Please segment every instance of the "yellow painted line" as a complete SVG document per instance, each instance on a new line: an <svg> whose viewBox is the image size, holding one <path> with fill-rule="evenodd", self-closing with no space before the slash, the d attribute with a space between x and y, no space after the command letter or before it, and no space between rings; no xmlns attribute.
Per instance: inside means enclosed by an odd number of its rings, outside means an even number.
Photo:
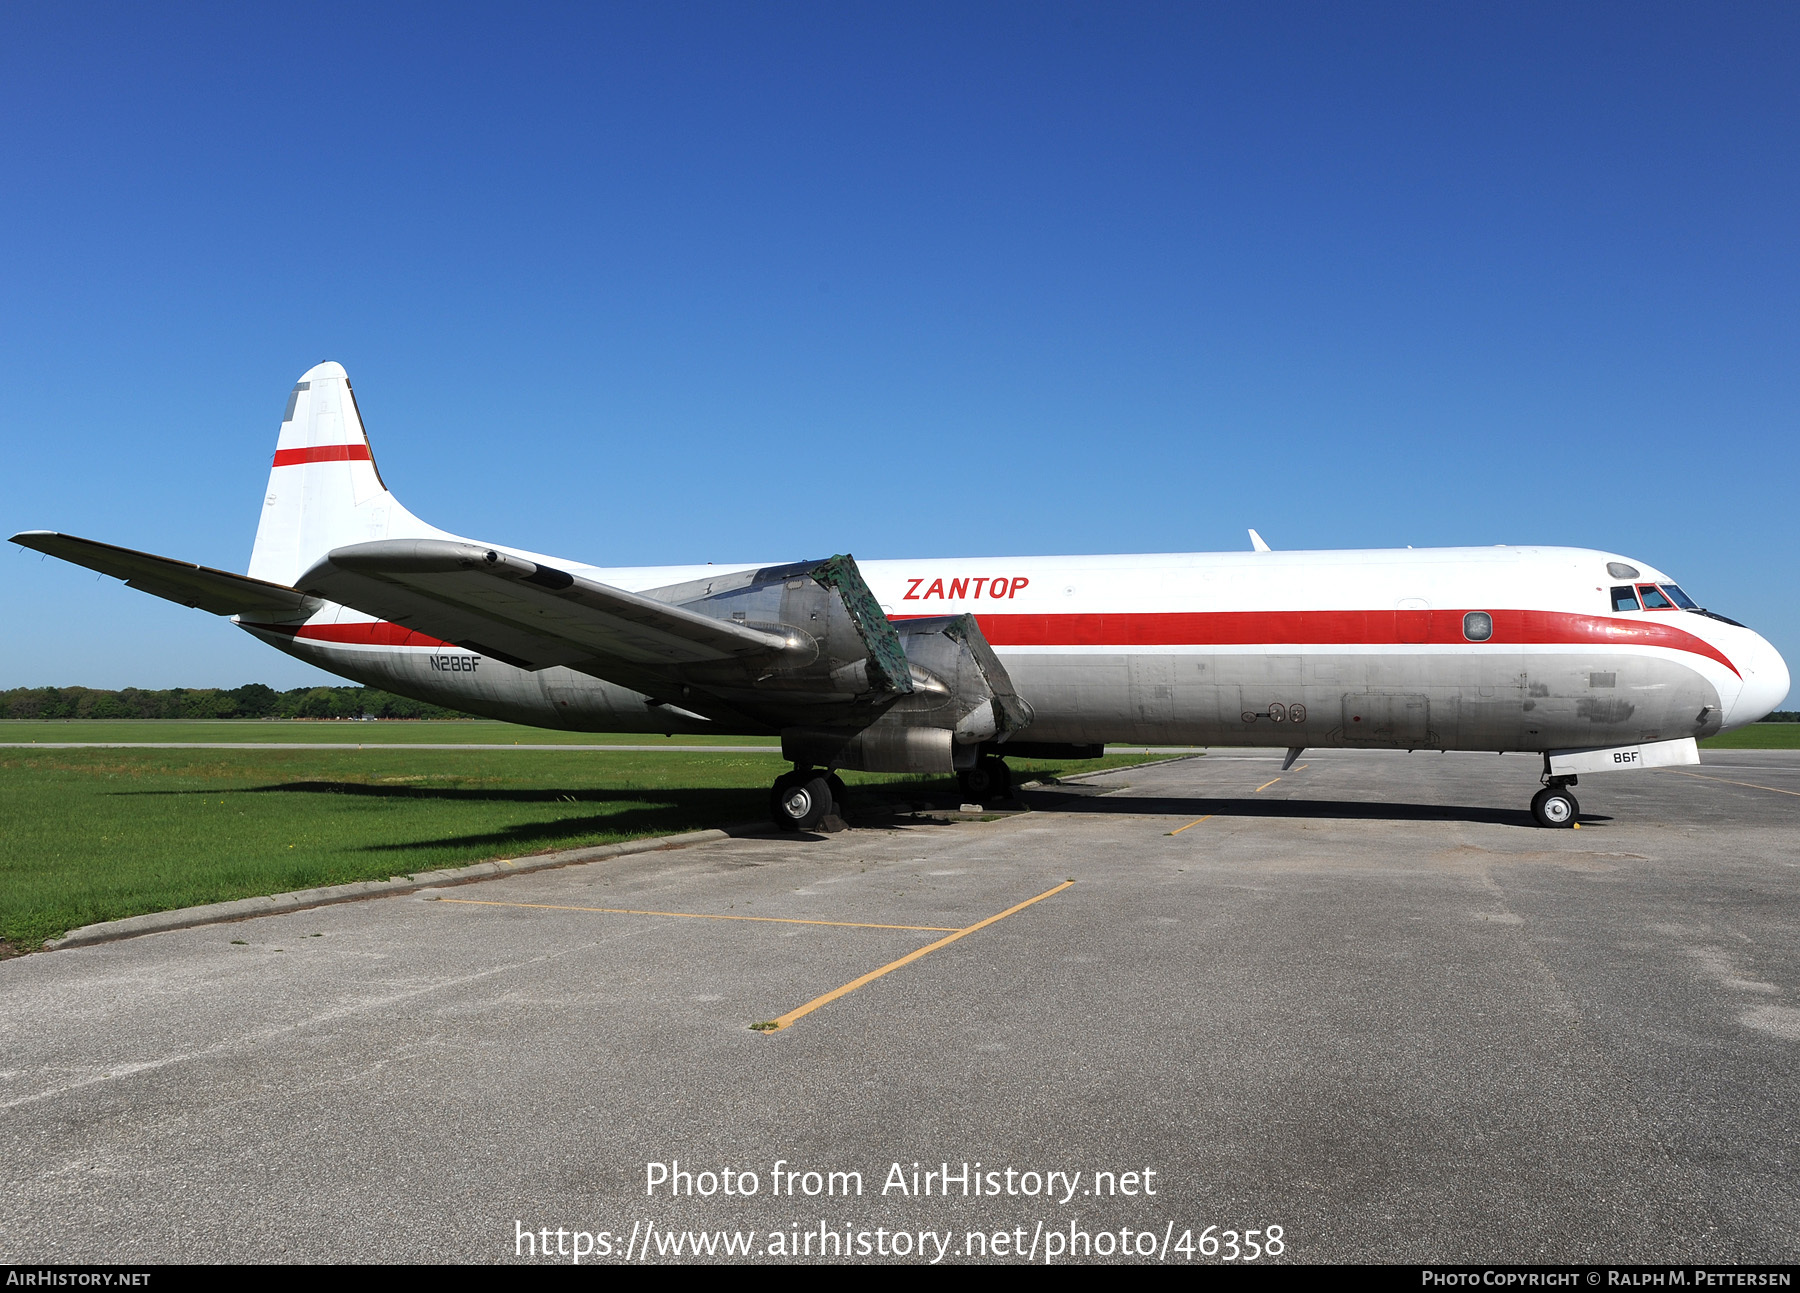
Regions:
<svg viewBox="0 0 1800 1293"><path fill-rule="evenodd" d="M1068 880L1040 894L986 919L951 933L949 937L933 942L852 981L764 1024L754 1026L757 1031L768 1033L785 1029L803 1017L867 984L964 937L996 923L1072 886L1074 880Z"/></svg>
<svg viewBox="0 0 1800 1293"><path fill-rule="evenodd" d="M1259 793L1269 786L1274 784L1282 778L1278 777L1265 783L1261 786L1257 787L1255 793Z"/></svg>
<svg viewBox="0 0 1800 1293"><path fill-rule="evenodd" d="M788 918L780 918L630 909L620 909L441 898L440 902L471 905L584 912L607 914L623 914L769 923L786 923L840 927L865 928L911 931L965 933L954 928Z"/></svg>
<svg viewBox="0 0 1800 1293"><path fill-rule="evenodd" d="M1180 834L1183 831L1211 819L1213 815L1210 814L1187 824L1169 833L1171 836Z"/></svg>
<svg viewBox="0 0 1800 1293"><path fill-rule="evenodd" d="M1732 780L1708 776L1677 770L1680 774L1725 784L1729 784L1790 795L1800 796L1799 792Z"/></svg>

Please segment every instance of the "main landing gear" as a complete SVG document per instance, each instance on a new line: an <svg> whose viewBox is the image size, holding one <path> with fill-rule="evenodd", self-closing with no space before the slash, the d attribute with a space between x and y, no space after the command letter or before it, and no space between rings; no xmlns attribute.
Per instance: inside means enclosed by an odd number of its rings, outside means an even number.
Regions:
<svg viewBox="0 0 1800 1293"><path fill-rule="evenodd" d="M1580 810L1578 802L1568 787L1575 785L1577 780L1575 776L1549 777L1544 787L1531 799L1531 813L1540 826L1551 828L1569 828L1575 826Z"/></svg>
<svg viewBox="0 0 1800 1293"><path fill-rule="evenodd" d="M776 827L784 831L841 830L847 793L845 785L835 773L811 767L797 767L776 780L771 791L771 818ZM966 801L988 803L1008 800L1012 794L1012 773L1003 759L986 755L974 767L958 774L959 789Z"/></svg>
<svg viewBox="0 0 1800 1293"><path fill-rule="evenodd" d="M991 755L982 757L974 768L958 773L959 786L966 800L983 803L1010 799L1012 791L1012 776L1008 766L1003 759Z"/></svg>
<svg viewBox="0 0 1800 1293"><path fill-rule="evenodd" d="M797 768L776 780L771 792L771 815L775 826L784 831L812 830L817 828L841 829L842 811L846 796L845 785L835 773L812 768ZM833 828L828 818L840 824Z"/></svg>

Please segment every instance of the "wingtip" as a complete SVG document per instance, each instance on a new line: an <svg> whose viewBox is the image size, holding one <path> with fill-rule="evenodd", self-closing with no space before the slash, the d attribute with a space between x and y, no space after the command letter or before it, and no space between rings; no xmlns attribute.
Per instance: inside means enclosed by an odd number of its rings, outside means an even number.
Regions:
<svg viewBox="0 0 1800 1293"><path fill-rule="evenodd" d="M1271 552L1271 548L1255 529L1251 527L1248 531L1254 551L1259 552Z"/></svg>

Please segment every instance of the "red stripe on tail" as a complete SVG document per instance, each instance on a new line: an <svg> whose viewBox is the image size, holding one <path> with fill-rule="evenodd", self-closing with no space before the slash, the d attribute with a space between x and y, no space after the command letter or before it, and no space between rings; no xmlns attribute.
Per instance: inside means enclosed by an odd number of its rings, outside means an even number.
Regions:
<svg viewBox="0 0 1800 1293"><path fill-rule="evenodd" d="M321 462L352 461L372 461L372 456L367 443L357 443L277 450L272 461L275 467Z"/></svg>

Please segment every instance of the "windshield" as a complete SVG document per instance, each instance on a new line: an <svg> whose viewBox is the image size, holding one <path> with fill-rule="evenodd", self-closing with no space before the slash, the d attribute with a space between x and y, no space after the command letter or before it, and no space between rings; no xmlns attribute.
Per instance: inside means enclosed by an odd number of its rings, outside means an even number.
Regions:
<svg viewBox="0 0 1800 1293"><path fill-rule="evenodd" d="M1664 593L1679 607L1685 610L1692 610L1697 609L1697 605L1679 586L1672 583L1666 583L1661 586Z"/></svg>

